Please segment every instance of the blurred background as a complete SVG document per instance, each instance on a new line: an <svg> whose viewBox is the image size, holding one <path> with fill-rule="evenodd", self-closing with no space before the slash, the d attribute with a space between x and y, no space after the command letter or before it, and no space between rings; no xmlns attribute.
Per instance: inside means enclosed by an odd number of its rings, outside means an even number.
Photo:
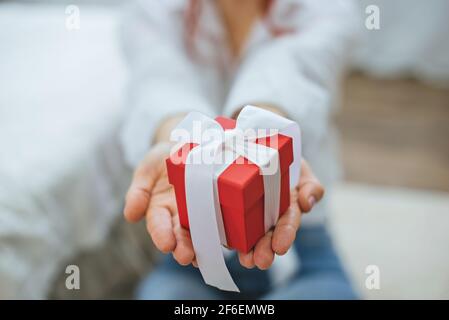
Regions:
<svg viewBox="0 0 449 320"><path fill-rule="evenodd" d="M136 282L150 270L157 258L144 226L125 224L121 214L125 192L132 172L125 166L116 138L125 107L127 75L118 31L125 2L117 0L89 1L35 1L0 1L0 298L131 298ZM364 299L449 298L449 34L448 0L360 0L360 36L341 95L341 105L332 119L340 135L338 149L343 165L343 178L328 195L331 199L332 211L329 221L336 245L355 288ZM67 290L65 285L67 265L78 265L81 271L81 290ZM379 266L380 288L370 290L365 284L369 265ZM366 26L370 4L379 7L380 29ZM80 29L67 27L67 17L74 12L70 4L79 9Z"/></svg>

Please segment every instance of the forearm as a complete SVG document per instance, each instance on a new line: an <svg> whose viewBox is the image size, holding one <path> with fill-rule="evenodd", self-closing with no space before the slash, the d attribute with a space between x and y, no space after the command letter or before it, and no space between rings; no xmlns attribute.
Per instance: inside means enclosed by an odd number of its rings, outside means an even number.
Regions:
<svg viewBox="0 0 449 320"><path fill-rule="evenodd" d="M163 119L157 128L155 132L155 134L153 138L152 144L154 144L162 142L169 142L170 140L170 133L183 118L186 114L187 113L179 113L172 116Z"/></svg>
<svg viewBox="0 0 449 320"><path fill-rule="evenodd" d="M282 107L276 105L265 103L249 103L249 105L251 105L270 111L278 114L284 117L288 117L288 114L284 111ZM236 119L243 108L245 106L240 106L242 107L237 108L235 112L233 113L231 117L234 119Z"/></svg>

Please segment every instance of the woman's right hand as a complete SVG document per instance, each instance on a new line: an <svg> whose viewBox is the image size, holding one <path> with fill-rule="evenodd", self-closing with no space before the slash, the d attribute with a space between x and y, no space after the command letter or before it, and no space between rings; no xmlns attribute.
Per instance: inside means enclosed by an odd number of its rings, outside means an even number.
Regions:
<svg viewBox="0 0 449 320"><path fill-rule="evenodd" d="M137 222L145 217L147 229L157 249L164 253L168 253L172 252L175 259L180 265L188 265L191 263L196 266L195 256L189 231L185 229L180 225L173 186L169 185L165 161L169 154L171 146L168 142L160 142L153 146L139 165L135 171L132 181L126 196L126 202L124 212L125 218L130 222Z"/></svg>

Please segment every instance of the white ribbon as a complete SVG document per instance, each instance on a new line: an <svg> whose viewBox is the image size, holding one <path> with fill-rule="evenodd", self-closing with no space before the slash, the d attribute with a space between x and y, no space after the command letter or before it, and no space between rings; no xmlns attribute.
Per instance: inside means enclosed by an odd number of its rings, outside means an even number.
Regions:
<svg viewBox="0 0 449 320"><path fill-rule="evenodd" d="M241 155L258 166L263 176L264 188L264 223L266 232L277 223L279 215L280 187L281 173L279 167L279 155L278 150L254 143L255 138L265 138L277 133L292 137L294 159L290 169L290 188L296 186L300 176L301 138L299 124L271 112L254 106L247 106L242 109L237 119L236 128L224 131L218 122L198 112L191 112L181 121L174 131L179 133L178 129L191 134L178 136L172 133L172 140L176 141L181 145L187 143L195 143L199 145L191 150L186 159L185 174L185 189L190 232L198 265L205 282L222 290L239 291L226 266L221 245L227 245L218 193L217 177ZM255 134L251 136L244 134L249 131ZM205 135L210 135L209 139L205 139ZM237 141L233 143L236 137Z"/></svg>

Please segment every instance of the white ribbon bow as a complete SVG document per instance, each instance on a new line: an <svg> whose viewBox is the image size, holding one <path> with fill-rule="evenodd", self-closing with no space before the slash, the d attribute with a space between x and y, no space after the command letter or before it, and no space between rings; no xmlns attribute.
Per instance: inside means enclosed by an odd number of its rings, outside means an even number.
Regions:
<svg viewBox="0 0 449 320"><path fill-rule="evenodd" d="M187 143L195 143L199 145L192 149L187 156L185 170L185 189L190 232L199 269L205 282L222 290L239 291L226 266L221 244L226 245L226 239L218 193L217 178L236 159L241 156L258 165L263 176L264 188L264 218L265 232L275 225L279 216L280 186L281 173L279 167L279 155L277 150L253 142L258 138L265 138L279 133L291 137L293 145L293 162L290 167L290 188L296 186L300 176L301 136L298 124L269 111L253 106L245 106L238 116L235 129L225 131L218 122L198 112L191 112L181 121L172 133L171 140L176 142L180 145ZM234 138L238 139L234 145ZM181 134L186 132L190 134Z"/></svg>

